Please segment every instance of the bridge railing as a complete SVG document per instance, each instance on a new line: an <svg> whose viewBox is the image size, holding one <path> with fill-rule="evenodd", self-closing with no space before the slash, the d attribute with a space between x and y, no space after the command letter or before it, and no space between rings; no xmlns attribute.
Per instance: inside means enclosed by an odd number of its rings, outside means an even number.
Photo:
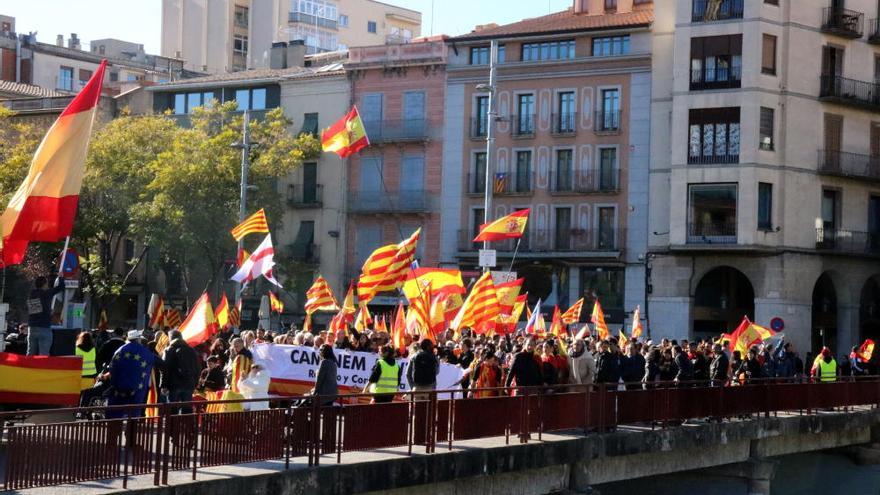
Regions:
<svg viewBox="0 0 880 495"><path fill-rule="evenodd" d="M133 475L152 475L154 486L167 484L170 471L187 471L195 480L199 468L280 459L288 469L292 458L307 457L309 466L318 465L324 456L334 456L339 463L344 453L388 449L410 454L417 448L433 454L439 445L450 450L456 442L493 437L525 443L548 432L600 432L623 425L637 424L654 428L675 425L690 419L711 418L717 420L782 412L809 414L818 409L880 406L880 376L828 383L779 379L757 380L733 386L697 382L608 385L560 385L537 387L470 389L475 397L464 398L461 391L401 392L392 403L371 404L372 394L341 394L334 405L324 406L306 397L158 404L147 409L122 406L23 411L0 414L3 453L0 457L4 491L105 479L121 479L125 488Z"/></svg>

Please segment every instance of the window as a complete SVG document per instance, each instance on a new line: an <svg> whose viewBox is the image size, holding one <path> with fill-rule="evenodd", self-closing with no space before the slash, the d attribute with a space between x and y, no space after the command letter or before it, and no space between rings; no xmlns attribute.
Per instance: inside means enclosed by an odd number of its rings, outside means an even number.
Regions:
<svg viewBox="0 0 880 495"><path fill-rule="evenodd" d="M202 106L210 107L213 103L214 99L214 92L206 92L202 93L180 93L174 95L174 114L181 114L192 113L195 108Z"/></svg>
<svg viewBox="0 0 880 495"><path fill-rule="evenodd" d="M515 192L520 193L531 192L531 163L532 155L531 151L518 151L516 154L516 173Z"/></svg>
<svg viewBox="0 0 880 495"><path fill-rule="evenodd" d="M556 150L556 162L555 173L553 174L554 184L553 190L563 192L572 191L572 161L573 151L569 149Z"/></svg>
<svg viewBox="0 0 880 495"><path fill-rule="evenodd" d="M471 231L468 235L468 239L474 238L479 232L481 227L485 222L485 210L482 208L475 208L472 210L471 221Z"/></svg>
<svg viewBox="0 0 880 495"><path fill-rule="evenodd" d="M569 207L559 207L554 208L555 220L555 250L567 250L571 249L571 216L572 209Z"/></svg>
<svg viewBox="0 0 880 495"><path fill-rule="evenodd" d="M605 11L606 10L613 10L617 8L617 0L604 0Z"/></svg>
<svg viewBox="0 0 880 495"><path fill-rule="evenodd" d="M367 29L369 33L377 33L377 23L374 21L368 21L367 25Z"/></svg>
<svg viewBox="0 0 880 495"><path fill-rule="evenodd" d="M135 247L134 242L130 239L125 239L124 244L124 253L123 257L125 262L135 259Z"/></svg>
<svg viewBox="0 0 880 495"><path fill-rule="evenodd" d="M602 105L597 121L597 130L602 131L616 131L620 129L620 98L619 89L605 89L601 91Z"/></svg>
<svg viewBox="0 0 880 495"><path fill-rule="evenodd" d="M517 113L515 123L514 131L516 135L530 135L534 134L534 116L535 106L533 94L521 94L517 96Z"/></svg>
<svg viewBox="0 0 880 495"><path fill-rule="evenodd" d="M248 37L241 35L234 35L233 42L233 53L239 55L247 55L248 49Z"/></svg>
<svg viewBox="0 0 880 495"><path fill-rule="evenodd" d="M318 136L319 126L319 113L304 113L303 126L300 132L302 134L308 134L314 136Z"/></svg>
<svg viewBox="0 0 880 495"><path fill-rule="evenodd" d="M341 27L349 27L349 19L348 15L343 14L339 14L338 21L338 26Z"/></svg>
<svg viewBox="0 0 880 495"><path fill-rule="evenodd" d="M598 207L597 212L598 224L597 229L596 248L600 250L611 250L615 249L616 243L615 229L616 211L616 207Z"/></svg>
<svg viewBox="0 0 880 495"><path fill-rule="evenodd" d="M689 186L688 233L688 243L736 243L737 208L737 184L699 184Z"/></svg>
<svg viewBox="0 0 880 495"><path fill-rule="evenodd" d="M85 85L92 76L92 71L83 69L79 69L78 72L78 76L79 83L81 86L85 86Z"/></svg>
<svg viewBox="0 0 880 495"><path fill-rule="evenodd" d="M473 164L473 179L471 182L471 193L484 193L486 184L486 152L477 152L473 154L474 161Z"/></svg>
<svg viewBox="0 0 880 495"><path fill-rule="evenodd" d="M314 221L301 221L299 227L296 237L291 247L292 252L291 254L294 260L304 262L310 262L315 260L316 255L314 242L315 238L314 232L315 230L315 225Z"/></svg>
<svg viewBox="0 0 880 495"><path fill-rule="evenodd" d="M741 87L741 65L742 35L731 35L729 36L719 36L691 38L691 69L690 90L697 90Z"/></svg>
<svg viewBox="0 0 880 495"><path fill-rule="evenodd" d="M302 200L303 204L314 204L318 202L317 189L318 191L317 176L317 163L311 162L309 163L303 163L303 195Z"/></svg>
<svg viewBox="0 0 880 495"><path fill-rule="evenodd" d="M625 269L616 267L590 267L581 269L580 277L581 289L581 295L586 299L587 307L591 307L597 297L600 301L605 314L606 323L623 324L625 316L625 290Z"/></svg>
<svg viewBox="0 0 880 495"><path fill-rule="evenodd" d="M770 5L779 5L779 0L764 0L764 3Z"/></svg>
<svg viewBox="0 0 880 495"><path fill-rule="evenodd" d="M489 98L488 96L477 96L475 100L474 110L475 112L473 130L473 136L476 137L486 136L488 129L488 120Z"/></svg>
<svg viewBox="0 0 880 495"><path fill-rule="evenodd" d="M110 80L111 82L115 82L118 81L119 77L119 73L117 72L112 72L111 70L110 75Z"/></svg>
<svg viewBox="0 0 880 495"><path fill-rule="evenodd" d="M400 205L414 205L423 204L425 191L425 155L408 155L403 157L400 169L399 185Z"/></svg>
<svg viewBox="0 0 880 495"><path fill-rule="evenodd" d="M359 268L374 250L380 246L382 242L382 230L380 225L361 225L357 225L356 236L355 253L357 260L357 267Z"/></svg>
<svg viewBox="0 0 880 495"><path fill-rule="evenodd" d="M505 45L501 44L499 46L498 44L497 61L495 61L499 64L504 63L506 59L506 50Z"/></svg>
<svg viewBox="0 0 880 495"><path fill-rule="evenodd" d="M372 136L381 137L382 133L382 126L384 105L383 107L384 96L381 92L362 95L360 110L366 131L368 136Z"/></svg>
<svg viewBox="0 0 880 495"><path fill-rule="evenodd" d="M490 47L484 46L479 47L470 47L470 65L485 65L489 64L490 60Z"/></svg>
<svg viewBox="0 0 880 495"><path fill-rule="evenodd" d="M604 56L625 55L630 53L630 35L624 35L622 36L618 36L596 37L592 39L592 56Z"/></svg>
<svg viewBox="0 0 880 495"><path fill-rule="evenodd" d="M63 90L69 91L73 91L73 85L74 69L70 67L66 67L62 66L59 71L58 84L58 89Z"/></svg>
<svg viewBox="0 0 880 495"><path fill-rule="evenodd" d="M186 95L181 93L174 95L174 100L173 113L179 115L186 114Z"/></svg>
<svg viewBox="0 0 880 495"><path fill-rule="evenodd" d="M571 91L557 93L557 113L554 119L554 132L562 134L571 133L575 133L576 115L576 110L575 93Z"/></svg>
<svg viewBox="0 0 880 495"><path fill-rule="evenodd" d="M250 90L246 89L235 90L235 99L237 103L237 110L240 111L248 110L250 107Z"/></svg>
<svg viewBox="0 0 880 495"><path fill-rule="evenodd" d="M758 187L758 216L757 221L759 230L772 230L772 194L773 188L772 184L768 183L759 182Z"/></svg>
<svg viewBox="0 0 880 495"><path fill-rule="evenodd" d="M237 103L237 111L252 110L262 110L266 109L266 98L267 90L264 88L251 88L253 89L244 88L235 91L235 100Z"/></svg>
<svg viewBox="0 0 880 495"><path fill-rule="evenodd" d="M425 119L426 95L425 91L409 91L404 93L403 98L403 119L406 121L404 125L411 125L416 127L421 126ZM415 132L418 129L410 129Z"/></svg>
<svg viewBox="0 0 880 495"><path fill-rule="evenodd" d="M236 5L234 12L234 22L235 26L240 27L247 28L249 25L249 9L248 7Z"/></svg>
<svg viewBox="0 0 880 495"><path fill-rule="evenodd" d="M304 14L315 17L336 21L338 16L338 11L336 5L324 0L291 0L291 12ZM308 22L314 23L314 19Z"/></svg>
<svg viewBox="0 0 880 495"><path fill-rule="evenodd" d="M256 110L261 110L266 109L266 88L260 88L258 89L253 89L252 92L251 105L251 109Z"/></svg>
<svg viewBox="0 0 880 495"><path fill-rule="evenodd" d="M822 225L826 235L833 235L837 229L839 217L840 194L837 190L827 189L823 189L821 212L822 220Z"/></svg>
<svg viewBox="0 0 880 495"><path fill-rule="evenodd" d="M617 148L600 148L599 175L599 191L613 191L617 190Z"/></svg>
<svg viewBox="0 0 880 495"><path fill-rule="evenodd" d="M869 198L868 213L868 221L869 247L872 253L877 253L880 249L880 196L871 195Z"/></svg>
<svg viewBox="0 0 880 495"><path fill-rule="evenodd" d="M737 106L727 108L699 109L690 109L689 128L688 163L696 164L735 163L739 160L740 135L740 110Z"/></svg>
<svg viewBox="0 0 880 495"><path fill-rule="evenodd" d="M759 145L760 149L768 151L774 151L774 109L770 108L762 107L760 109L760 130Z"/></svg>
<svg viewBox="0 0 880 495"><path fill-rule="evenodd" d="M575 40L563 40L537 43L524 43L522 46L522 61L560 60L561 59L571 59L575 58Z"/></svg>
<svg viewBox="0 0 880 495"><path fill-rule="evenodd" d="M776 75L776 36L767 34L763 34L762 43L762 74Z"/></svg>

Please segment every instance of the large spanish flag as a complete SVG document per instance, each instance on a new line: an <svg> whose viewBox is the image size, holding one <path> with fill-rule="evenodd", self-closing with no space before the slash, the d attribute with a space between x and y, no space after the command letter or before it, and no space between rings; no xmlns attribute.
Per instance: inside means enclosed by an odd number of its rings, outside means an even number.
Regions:
<svg viewBox="0 0 880 495"><path fill-rule="evenodd" d="M341 119L322 132L322 150L326 152L336 152L340 157L345 158L370 145L370 142L363 123L356 107L352 107L351 111Z"/></svg>
<svg viewBox="0 0 880 495"><path fill-rule="evenodd" d="M82 90L65 109L49 130L33 156L28 174L10 201L0 220L0 233L3 237L2 260L5 265L15 265L22 261L29 243L33 241L57 242L70 234L76 213L84 172L87 149L98 101L100 96L106 61L102 61L98 69Z"/></svg>
<svg viewBox="0 0 880 495"><path fill-rule="evenodd" d="M180 325L179 330L187 344L194 346L199 344L207 340L218 331L215 319L215 315L207 293L203 293L194 306L185 320Z"/></svg>
<svg viewBox="0 0 880 495"><path fill-rule="evenodd" d="M72 357L26 356L2 352L0 356L0 403L15 404L40 404L60 406L76 406L79 401L82 367L82 358Z"/></svg>
<svg viewBox="0 0 880 495"><path fill-rule="evenodd" d="M480 227L480 232L472 242L497 241L513 238L520 238L525 231L530 209L523 209L500 218L492 222L484 224Z"/></svg>

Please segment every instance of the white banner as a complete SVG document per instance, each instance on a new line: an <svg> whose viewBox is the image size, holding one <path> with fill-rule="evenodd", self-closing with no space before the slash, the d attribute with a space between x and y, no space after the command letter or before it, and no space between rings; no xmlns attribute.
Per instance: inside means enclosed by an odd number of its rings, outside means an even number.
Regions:
<svg viewBox="0 0 880 495"><path fill-rule="evenodd" d="M278 395L306 395L315 384L320 358L317 350L311 347L303 346L268 344L256 344L252 350L254 361L268 370L271 378L270 393ZM338 367L337 383L341 393L360 393L368 382L372 369L379 357L377 353L357 352L334 349ZM464 370L457 366L441 363L437 380L437 389L443 390L460 388L456 383L461 379ZM406 377L406 368L408 360L398 358L397 362L402 368L401 391L410 390Z"/></svg>

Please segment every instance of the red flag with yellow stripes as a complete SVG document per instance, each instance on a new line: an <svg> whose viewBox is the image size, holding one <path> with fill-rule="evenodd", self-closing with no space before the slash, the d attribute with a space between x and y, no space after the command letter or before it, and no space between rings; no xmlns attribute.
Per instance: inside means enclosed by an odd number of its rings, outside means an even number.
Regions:
<svg viewBox="0 0 880 495"><path fill-rule="evenodd" d="M566 311L561 315L561 319L562 323L568 325L576 323L580 320L580 315L581 315L584 302L584 298L581 298L576 302Z"/></svg>
<svg viewBox="0 0 880 495"><path fill-rule="evenodd" d="M610 335L608 327L605 321L605 316L598 299L596 299L592 313L591 320L595 327L599 339L602 340L608 339Z"/></svg>
<svg viewBox="0 0 880 495"><path fill-rule="evenodd" d="M247 235L255 233L269 233L269 227L264 209L260 209L231 230L231 234L236 241L239 241Z"/></svg>
<svg viewBox="0 0 880 495"><path fill-rule="evenodd" d="M304 308L307 314L311 314L317 311L336 311L340 309L337 301L328 283L323 277L319 275L314 282L306 294L307 298Z"/></svg>

